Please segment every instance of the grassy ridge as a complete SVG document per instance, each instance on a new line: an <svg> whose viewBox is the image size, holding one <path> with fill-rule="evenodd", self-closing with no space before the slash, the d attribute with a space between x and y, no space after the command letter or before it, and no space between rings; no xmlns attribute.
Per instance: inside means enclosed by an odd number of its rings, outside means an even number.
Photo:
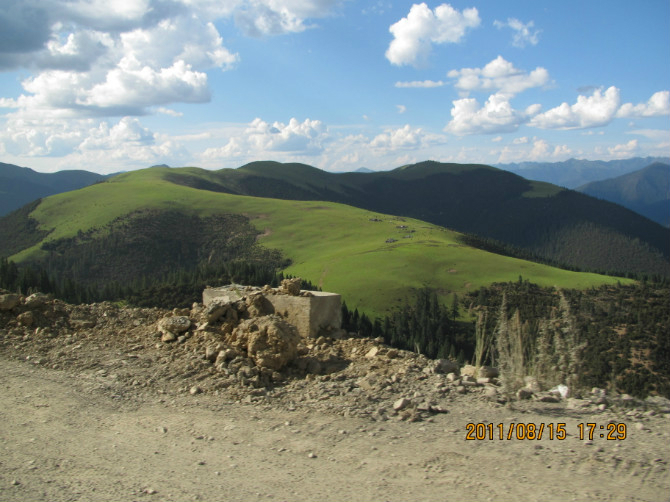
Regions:
<svg viewBox="0 0 670 502"><path fill-rule="evenodd" d="M459 244L458 233L417 220L398 218L335 203L270 199L217 193L173 184L163 178L173 171L166 168L153 168L120 175L104 183L45 199L32 213L41 230L52 231L46 240L74 236L79 231L102 227L116 218L140 209L169 209L202 216L225 213L244 214L262 234L261 241L267 247L281 250L294 263L285 271L309 280L327 290L340 292L351 307L356 307L372 315L384 313L398 301L406 298L410 288L429 287L437 288L445 300L453 293L460 294L494 282L517 280L520 275L541 285L582 288L617 282L615 278L592 274L578 273L493 254ZM14 256L15 260L38 258L42 253L38 244Z"/></svg>

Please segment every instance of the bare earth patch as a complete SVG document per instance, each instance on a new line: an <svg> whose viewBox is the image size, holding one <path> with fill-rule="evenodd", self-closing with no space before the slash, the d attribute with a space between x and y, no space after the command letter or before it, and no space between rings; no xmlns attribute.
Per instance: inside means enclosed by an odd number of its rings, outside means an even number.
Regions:
<svg viewBox="0 0 670 502"><path fill-rule="evenodd" d="M304 501L507 500L530 501L608 500L665 501L670 488L668 444L670 437L670 411L664 402L636 401L599 407L586 398L549 403L536 400L501 403L487 393L491 387L472 385L462 394L424 358L384 346L380 341L351 338L314 340L282 374L269 374L270 386L256 387L247 365L232 373L235 360L219 367L204 356L212 335L194 331L181 342L162 343L156 325L168 312L155 309L119 309L108 304L75 307L53 301L34 311L34 326L20 326L18 310L0 314L0 501L85 501L149 500ZM510 424L546 424L542 439L498 439L499 423L507 434ZM608 440L599 436L611 423L626 424L626 439ZM483 424L479 431L493 430L495 439L465 440L469 424ZM594 440L580 439L579 423L597 423ZM549 438L549 424L565 424L566 439Z"/></svg>

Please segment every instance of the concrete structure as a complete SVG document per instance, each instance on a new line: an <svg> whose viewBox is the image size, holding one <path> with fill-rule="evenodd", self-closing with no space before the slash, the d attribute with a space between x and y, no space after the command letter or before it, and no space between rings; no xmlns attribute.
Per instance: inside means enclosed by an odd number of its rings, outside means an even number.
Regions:
<svg viewBox="0 0 670 502"><path fill-rule="evenodd" d="M243 298L257 291L261 291L261 289L256 287L239 285L237 284L229 284L231 285L216 288L208 287L203 291L203 305L208 306L215 299L221 299L228 302L234 302Z"/></svg>
<svg viewBox="0 0 670 502"><path fill-rule="evenodd" d="M267 309L266 314L277 314L282 316L290 323L295 326L303 338L315 338L322 335L333 335L341 329L341 295L327 292L301 291L301 296L294 296L280 293L275 289L268 291L255 287L234 285L215 288L208 288L203 291L203 304L207 306L215 299L221 298L225 301L234 302L255 293L262 293L265 300L263 309Z"/></svg>

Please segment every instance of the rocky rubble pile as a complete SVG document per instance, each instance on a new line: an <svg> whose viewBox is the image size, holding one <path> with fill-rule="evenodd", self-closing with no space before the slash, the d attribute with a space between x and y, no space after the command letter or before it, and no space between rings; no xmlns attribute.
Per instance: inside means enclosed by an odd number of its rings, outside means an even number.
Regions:
<svg viewBox="0 0 670 502"><path fill-rule="evenodd" d="M225 400L296 409L304 406L343 415L365 416L375 420L428 420L432 414L446 412L460 399L477 399L498 407L513 400L543 401L561 406L598 412L617 405L627 410L642 408L641 402L628 396L608 395L601 389L567 398L560 391L540 392L532 382L514 396L502 395L497 369L488 367L460 366L449 360L430 360L421 355L389 347L380 339L361 338L355 333L333 332L331 336L304 339L282 315L268 313L265 294L296 294L295 287L288 283L276 290L271 288L242 290L238 298L217 299L206 306L198 303L191 308L173 310L126 308L108 302L90 305L70 305L39 293L26 297L0 291L0 350L3 355L75 373L91 382L93 386L117 395L133 392L158 393L164 395L209 392ZM658 398L646 402L647 406L670 414L670 401Z"/></svg>

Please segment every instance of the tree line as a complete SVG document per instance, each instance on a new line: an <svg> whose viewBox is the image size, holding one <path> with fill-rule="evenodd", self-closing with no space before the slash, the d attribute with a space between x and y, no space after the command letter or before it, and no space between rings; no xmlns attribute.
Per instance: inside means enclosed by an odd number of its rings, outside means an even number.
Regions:
<svg viewBox="0 0 670 502"><path fill-rule="evenodd" d="M432 358L448 358L463 363L502 365L519 383L524 375L535 375L547 385L566 382L586 388L596 386L640 396L655 394L670 396L670 288L667 284L644 281L631 285L604 286L583 291L540 287L519 277L519 281L488 286L459 298L455 296L449 306L442 304L434 290L425 288L417 290L404 304L383 317L372 319L342 303L343 328L367 337L381 337L391 346L424 354ZM233 283L278 286L285 276L275 264L237 259L217 264L201 264L192 269L180 268L160 277L144 275L125 281L108 281L102 287L56 274L37 264L17 265L6 258L0 258L0 288L25 294L40 291L72 303L92 303L102 301L118 301L144 307L187 306L200 301L205 286ZM312 284L303 280L303 289L318 289Z"/></svg>

